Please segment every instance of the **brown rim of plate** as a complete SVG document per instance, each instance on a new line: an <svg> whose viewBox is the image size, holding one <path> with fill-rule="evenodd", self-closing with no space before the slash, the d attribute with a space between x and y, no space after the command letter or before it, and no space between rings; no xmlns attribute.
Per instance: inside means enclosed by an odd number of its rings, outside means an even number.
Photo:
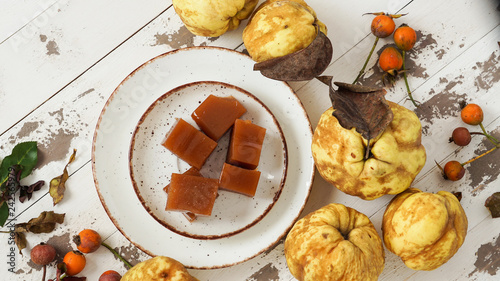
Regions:
<svg viewBox="0 0 500 281"><path fill-rule="evenodd" d="M189 47L170 51L157 56L149 60L138 67L123 79L110 96L106 102L98 118L92 141L92 162L92 172L97 193L103 207L108 216L121 234L133 245L151 257L155 257L156 255L146 249L129 237L121 227L108 208L103 197L99 187L99 183L96 175L95 160L96 140L99 128L104 114L108 106L114 98L119 88L137 72L155 60L166 56L175 54L179 52L194 50L206 50L204 49L218 50L240 55L246 58L250 58L248 55L234 50L221 47L204 46L202 47ZM185 267L192 269L218 269L233 266L249 260L265 252L270 250L288 233L300 216L304 209L305 205L309 198L315 176L315 171L314 162L312 162L312 171L306 196L304 199L304 203L295 217L284 231L277 237L275 241L263 248L262 250L247 258L233 263L216 266L197 267L188 265ZM282 82L298 100L300 106L305 114L306 119L310 120L302 102L292 88L286 82ZM312 137L313 132L312 125L309 120L308 124L309 131Z"/></svg>

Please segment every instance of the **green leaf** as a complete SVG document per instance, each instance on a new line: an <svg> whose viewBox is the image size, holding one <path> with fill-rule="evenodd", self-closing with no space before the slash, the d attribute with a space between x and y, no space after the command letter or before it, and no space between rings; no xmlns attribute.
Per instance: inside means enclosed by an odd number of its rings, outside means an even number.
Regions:
<svg viewBox="0 0 500 281"><path fill-rule="evenodd" d="M9 209L6 202L4 201L0 203L0 226L2 226L3 227L9 216Z"/></svg>
<svg viewBox="0 0 500 281"><path fill-rule="evenodd" d="M17 165L21 166L22 171L21 175L21 179L29 175L37 164L38 158L37 141L30 141L17 144L13 149L11 155L4 158L0 166L0 183L3 183L7 180L10 167Z"/></svg>

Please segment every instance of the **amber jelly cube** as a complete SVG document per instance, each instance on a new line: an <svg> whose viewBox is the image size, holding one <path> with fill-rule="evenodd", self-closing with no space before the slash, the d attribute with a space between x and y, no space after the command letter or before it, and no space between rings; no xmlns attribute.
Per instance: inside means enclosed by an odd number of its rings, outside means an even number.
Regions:
<svg viewBox="0 0 500 281"><path fill-rule="evenodd" d="M266 131L266 129L254 124L249 120L236 119L232 132L230 144L227 156L227 162L233 165L248 169L254 169L258 166L260 158L263 143Z"/></svg>
<svg viewBox="0 0 500 281"><path fill-rule="evenodd" d="M227 97L218 97L210 94L203 102L191 115L192 118L205 134L215 141L219 140L233 125L236 119L242 116L246 111L246 109L238 100L231 96Z"/></svg>
<svg viewBox="0 0 500 281"><path fill-rule="evenodd" d="M185 175L189 175L202 177L202 176L198 169L191 167L191 168L187 170L183 173L181 174ZM167 194L170 187L170 183L164 187L163 189Z"/></svg>
<svg viewBox="0 0 500 281"><path fill-rule="evenodd" d="M182 119L179 119L167 135L165 142L162 145L168 149L173 153L186 162L199 170L216 147L217 143L200 131Z"/></svg>
<svg viewBox="0 0 500 281"><path fill-rule="evenodd" d="M217 196L218 188L218 179L213 179L189 175L173 173L171 178L166 207L167 211L171 210L176 211L189 212L198 215L210 216Z"/></svg>
<svg viewBox="0 0 500 281"><path fill-rule="evenodd" d="M202 177L202 176L198 169L191 167L191 168L184 172L183 175L189 175ZM193 213L186 211L188 212L183 212L183 214L189 222L192 222L196 220L196 215ZM164 187L163 189L168 195L168 191L170 187L170 183Z"/></svg>
<svg viewBox="0 0 500 281"><path fill-rule="evenodd" d="M231 191L246 195L252 197L255 195L259 180L261 172L256 170L251 170L242 168L226 163L224 163L222 171L220 176L219 183L220 188Z"/></svg>

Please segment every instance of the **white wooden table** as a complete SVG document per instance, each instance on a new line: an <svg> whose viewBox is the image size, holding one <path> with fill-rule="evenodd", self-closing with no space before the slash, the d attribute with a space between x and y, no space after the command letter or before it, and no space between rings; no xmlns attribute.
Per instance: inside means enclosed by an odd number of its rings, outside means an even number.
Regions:
<svg viewBox="0 0 500 281"><path fill-rule="evenodd" d="M15 254L15 266L8 265L10 250L8 234L0 234L0 280L40 280L42 269L29 261L30 248L43 241L55 245L60 256L75 247L70 238L84 228L92 228L99 231L103 238L133 264L149 257L131 244L117 229L108 217L97 195L91 169L91 150L94 131L101 110L114 89L132 71L146 61L160 54L183 47L204 45L243 50L241 35L245 21L239 29L217 38L203 38L190 34L177 16L169 0L107 0L0 0L0 159L9 154L17 142L37 140L41 158L32 175L22 181L27 184L43 178L47 184L26 203L16 201L14 214L8 222L24 222L44 211L66 213L66 221L50 234L27 234L28 246L21 255ZM434 163L443 163L453 158L462 162L492 146L485 140L474 135L471 145L461 148L447 142L452 129L461 125L458 102L464 100L480 104L485 112L484 124L487 130L500 137L500 33L500 2L492 0L431 1L427 0L351 1L308 0L329 30L328 35L334 46L334 57L325 74L332 75L336 81L352 82L361 67L374 40L370 32L371 16L361 16L367 12L409 13L403 18L396 20L397 24L407 23L416 30L419 38L414 50L409 53L409 82L421 106L416 110L407 99L402 78L388 92L387 99L402 104L416 112L423 125L423 140L428 155L426 164L412 186L431 192L442 190L461 191L463 195L462 203L469 220L468 234L463 246L447 264L431 272L419 272L406 268L397 256L387 251L385 268L380 280L498 280L500 273L500 219L492 219L484 204L485 199L500 188L500 154L496 152L468 166L465 178L457 182L444 181ZM248 261L228 268L209 270L189 270L199 280L294 280L286 267L282 240L270 250ZM302 216L331 202L342 203L368 215L380 233L382 215L392 195L367 202L344 194L317 176ZM314 126L330 102L325 87L318 81L290 83L302 101ZM86 259L88 263L81 275L95 281L104 270L113 269L123 274L127 269L103 247ZM70 176L64 200L54 207L47 192L50 179L60 174L74 148L78 150L76 160L69 167ZM374 55L368 65L368 71L361 83L367 85L380 85L380 72ZM391 39L381 39L377 50L391 43ZM49 269L48 277L55 276L55 270Z"/></svg>

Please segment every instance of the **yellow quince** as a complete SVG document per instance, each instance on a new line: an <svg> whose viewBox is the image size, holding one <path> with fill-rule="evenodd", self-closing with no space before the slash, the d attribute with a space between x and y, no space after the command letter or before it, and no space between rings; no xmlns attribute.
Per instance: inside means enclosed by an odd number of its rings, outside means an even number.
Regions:
<svg viewBox="0 0 500 281"><path fill-rule="evenodd" d="M228 31L238 28L240 21L249 17L258 3L258 0L173 0L172 3L177 14L178 14L188 30L196 35L211 37L216 37L221 35Z"/></svg>
<svg viewBox="0 0 500 281"><path fill-rule="evenodd" d="M290 54L305 48L316 38L318 29L326 35L327 31L325 25L317 19L315 11L302 0L268 0L260 5L243 31L243 41L249 54L256 62L260 62Z"/></svg>
<svg viewBox="0 0 500 281"><path fill-rule="evenodd" d="M356 196L366 200L371 200L386 194L397 194L407 189L424 165L426 160L425 149L421 143L421 124L415 113L395 103L387 101L393 113L393 119L380 135L370 141L370 154L365 157L368 141L359 134L355 128L348 130L342 127L332 113L334 109L330 108L322 114L314 133L311 148L316 167L322 177L340 190L348 194Z"/></svg>
<svg viewBox="0 0 500 281"><path fill-rule="evenodd" d="M411 188L397 196L390 202L383 216L383 238L387 249L399 256L408 267L415 270L433 270L444 264L456 253L463 243L467 232L468 223L466 215L458 199L452 193L445 191L440 191L436 194L424 192L415 188Z"/></svg>

